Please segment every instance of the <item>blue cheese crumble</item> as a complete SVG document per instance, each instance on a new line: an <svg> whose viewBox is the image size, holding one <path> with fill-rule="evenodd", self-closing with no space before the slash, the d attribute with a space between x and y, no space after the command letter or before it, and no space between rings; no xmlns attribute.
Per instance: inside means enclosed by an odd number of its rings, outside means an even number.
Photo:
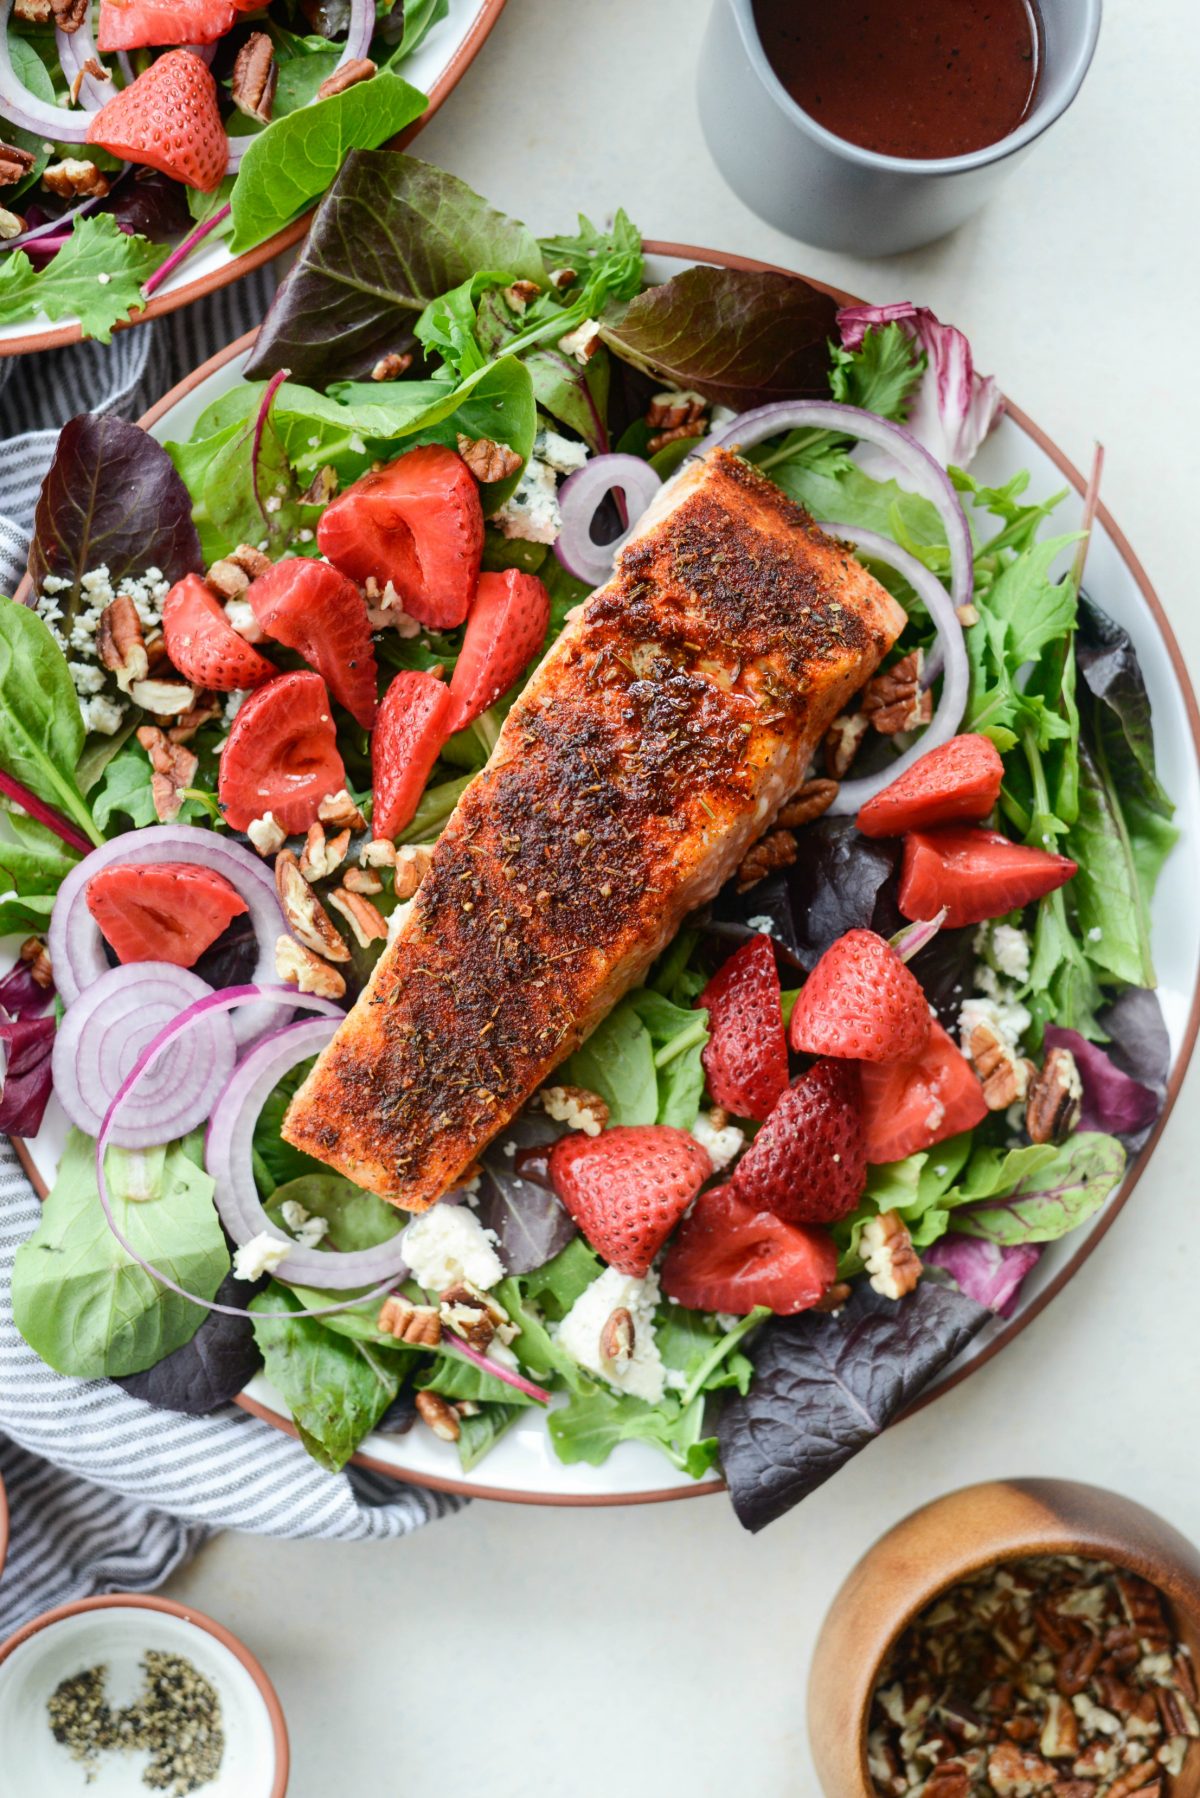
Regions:
<svg viewBox="0 0 1200 1798"><path fill-rule="evenodd" d="M80 602L71 620L66 620L60 597L72 589L71 579L53 575L44 576L34 607L64 653L77 696L86 731L113 736L122 726L129 703L112 690L112 682L99 660L98 638L102 614L120 593L132 601L143 630L148 633L161 628L162 606L171 585L159 568L152 566L139 577L122 577L115 587L106 564L101 565L80 577Z"/></svg>
<svg viewBox="0 0 1200 1798"><path fill-rule="evenodd" d="M498 1240L493 1232L484 1229L468 1207L439 1203L413 1219L402 1234L402 1252L414 1278L425 1291L440 1293L464 1282L486 1292L504 1277L505 1270L496 1249Z"/></svg>
<svg viewBox="0 0 1200 1798"><path fill-rule="evenodd" d="M641 1280L610 1267L585 1289L554 1332L558 1346L587 1371L598 1376L615 1389L655 1404L662 1399L666 1385L666 1372L655 1337L654 1318L659 1299L659 1281L653 1270ZM602 1339L614 1311L627 1310L633 1327L632 1350L626 1358L612 1358L605 1354Z"/></svg>

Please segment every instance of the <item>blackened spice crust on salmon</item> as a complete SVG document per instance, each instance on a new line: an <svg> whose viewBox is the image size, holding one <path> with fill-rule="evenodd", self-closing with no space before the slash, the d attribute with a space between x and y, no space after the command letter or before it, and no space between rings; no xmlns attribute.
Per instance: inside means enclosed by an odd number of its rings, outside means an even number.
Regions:
<svg viewBox="0 0 1200 1798"><path fill-rule="evenodd" d="M422 1209L447 1189L557 1064L639 978L689 910L712 894L794 789L832 716L872 671L903 623L903 614L862 568L757 471L721 452L678 483L678 501L625 548L619 572L570 625L510 711L490 763L462 796L399 936L287 1115L285 1135L395 1202Z"/></svg>

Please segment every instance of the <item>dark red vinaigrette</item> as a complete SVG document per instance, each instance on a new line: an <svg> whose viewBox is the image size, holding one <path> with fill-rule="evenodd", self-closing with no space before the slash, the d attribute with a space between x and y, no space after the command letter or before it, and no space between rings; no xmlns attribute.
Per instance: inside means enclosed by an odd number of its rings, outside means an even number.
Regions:
<svg viewBox="0 0 1200 1798"><path fill-rule="evenodd" d="M956 156L991 145L1009 135L1028 115L1038 90L1043 33L1035 0L754 0L755 20L766 55L789 94L815 120L842 139L881 153L911 160Z"/></svg>

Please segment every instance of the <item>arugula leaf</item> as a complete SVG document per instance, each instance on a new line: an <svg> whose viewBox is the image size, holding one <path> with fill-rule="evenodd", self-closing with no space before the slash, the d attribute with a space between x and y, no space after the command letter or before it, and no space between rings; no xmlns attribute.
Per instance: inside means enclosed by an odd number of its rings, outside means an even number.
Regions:
<svg viewBox="0 0 1200 1798"><path fill-rule="evenodd" d="M1061 1146L1036 1144L1013 1150L978 1149L972 1157L962 1182L952 1195L954 1231L988 1239L1000 1245L1052 1241L1076 1228L1097 1212L1125 1173L1126 1150L1114 1136L1078 1131Z"/></svg>
<svg viewBox="0 0 1200 1798"><path fill-rule="evenodd" d="M715 1463L717 1449L716 1437L702 1437L704 1402L701 1396L685 1409L670 1395L655 1406L637 1398L594 1386L548 1414L547 1429L557 1457L565 1463L602 1464L621 1440L642 1440L660 1448L679 1469L698 1479Z"/></svg>
<svg viewBox="0 0 1200 1798"><path fill-rule="evenodd" d="M584 214L578 215L578 231L573 235L553 236L540 240L540 248L548 267L574 269L577 278L573 286L596 296L602 291L607 298L632 299L641 289L644 268L641 233L623 209L618 209L610 231L595 226Z"/></svg>
<svg viewBox="0 0 1200 1798"><path fill-rule="evenodd" d="M0 323L20 323L41 313L51 319L78 318L84 335L109 344L114 326L145 305L142 284L166 257L167 247L123 232L111 214L97 213L76 219L66 242L44 269L37 271L23 249L12 252L0 262Z"/></svg>
<svg viewBox="0 0 1200 1798"><path fill-rule="evenodd" d="M63 811L97 844L103 841L73 773L85 738L76 692L62 652L48 627L36 612L11 600L0 600L0 766L39 798Z"/></svg>
<svg viewBox="0 0 1200 1798"><path fill-rule="evenodd" d="M330 186L351 149L374 150L420 116L429 103L425 95L392 72L383 69L372 78L296 112L281 116L254 137L243 157L231 194L233 229L230 247L235 256L254 247L300 214Z"/></svg>
<svg viewBox="0 0 1200 1798"><path fill-rule="evenodd" d="M14 1262L12 1296L14 1322L32 1348L56 1371L82 1378L130 1374L148 1368L192 1338L207 1313L155 1281L119 1245L100 1206L94 1170L95 1143L81 1131L72 1128L37 1229L18 1250ZM135 1196L128 1165L114 1161L109 1176L114 1213L120 1230L141 1254L183 1287L211 1299L231 1265L213 1199L214 1183L181 1142L135 1164L143 1177Z"/></svg>
<svg viewBox="0 0 1200 1798"><path fill-rule="evenodd" d="M322 1327L321 1322L301 1315L279 1319L257 1315L264 1311L303 1312L303 1304L290 1289L274 1281L248 1307L255 1315L254 1332L267 1376L286 1401L302 1441L317 1463L331 1471L339 1471L398 1394L405 1365L403 1357L369 1343L357 1342Z"/></svg>

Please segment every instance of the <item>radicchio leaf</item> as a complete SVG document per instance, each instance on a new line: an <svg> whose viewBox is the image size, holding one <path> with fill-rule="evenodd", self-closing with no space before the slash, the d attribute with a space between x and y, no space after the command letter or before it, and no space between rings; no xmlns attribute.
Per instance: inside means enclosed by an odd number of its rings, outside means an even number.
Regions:
<svg viewBox="0 0 1200 1798"><path fill-rule="evenodd" d="M517 1151L550 1143L563 1134L563 1127L547 1118L524 1116L513 1120L483 1156L484 1169L476 1214L481 1226L496 1233L499 1254L509 1274L517 1276L532 1272L560 1253L577 1234L576 1226L555 1193L539 1181L522 1177L516 1166L516 1156L504 1152L512 1144Z"/></svg>
<svg viewBox="0 0 1200 1798"><path fill-rule="evenodd" d="M924 1264L941 1267L950 1275L964 1294L1006 1319L1013 1315L1024 1279L1042 1255L1042 1247L1032 1244L1000 1245L981 1239L951 1232L923 1252Z"/></svg>
<svg viewBox="0 0 1200 1798"><path fill-rule="evenodd" d="M114 1381L133 1396L159 1408L195 1416L212 1412L238 1395L261 1365L251 1318L209 1312L190 1340L144 1371ZM218 1303L246 1306L251 1298L264 1287L265 1281L243 1282L228 1274L214 1295Z"/></svg>
<svg viewBox="0 0 1200 1798"><path fill-rule="evenodd" d="M192 224L187 202L187 190L182 183L148 167L139 167L132 172L132 178L122 182L113 195L111 209L123 231L150 238L153 242L163 242L187 232Z"/></svg>
<svg viewBox="0 0 1200 1798"><path fill-rule="evenodd" d="M617 356L679 388L696 390L712 401L742 410L778 400L828 396L828 341L836 324L837 308L832 298L799 277L784 274L695 266L634 297L619 320L601 323L601 336Z"/></svg>
<svg viewBox="0 0 1200 1798"><path fill-rule="evenodd" d="M1162 1094L1131 1078L1097 1045L1085 1039L1077 1031L1048 1025L1043 1037L1047 1048L1063 1047L1073 1055L1083 1083L1083 1108L1079 1127L1085 1131L1107 1132L1125 1138L1135 1136L1143 1138L1157 1118L1162 1104Z"/></svg>
<svg viewBox="0 0 1200 1798"><path fill-rule="evenodd" d="M54 987L43 988L34 980L30 964L19 960L0 981L0 1011L17 1016L37 1016L44 1012L54 997Z"/></svg>
<svg viewBox="0 0 1200 1798"><path fill-rule="evenodd" d="M858 349L867 330L896 322L913 338L927 358L926 369L908 401L906 428L944 466L967 467L1001 413L1004 401L994 378L981 376L975 371L970 343L958 328L941 323L931 311L906 301L883 306L857 306L843 309L836 315L845 348ZM911 484L887 452L863 445L855 457L866 472L877 478L897 478L904 487Z"/></svg>
<svg viewBox="0 0 1200 1798"><path fill-rule="evenodd" d="M838 1315L811 1312L766 1323L755 1347L755 1375L747 1396L730 1395L717 1422L722 1464L735 1510L744 1527L757 1532L807 1496L878 1435L989 1320L991 1312L951 1286L927 1278L899 1303L882 1297L862 1280Z"/></svg>
<svg viewBox="0 0 1200 1798"><path fill-rule="evenodd" d="M51 1055L56 1027L53 1017L15 1017L0 1020L0 1052L3 1062L0 1072L0 1133L23 1138L37 1136L52 1089Z"/></svg>
<svg viewBox="0 0 1200 1798"><path fill-rule="evenodd" d="M48 574L71 581L71 587L55 597L64 614L64 630L79 603L81 576L103 565L114 583L156 566L170 583L203 567L199 537L192 519L192 499L166 451L145 430L114 415L84 413L69 421L62 430L36 506L28 568L36 590Z"/></svg>

